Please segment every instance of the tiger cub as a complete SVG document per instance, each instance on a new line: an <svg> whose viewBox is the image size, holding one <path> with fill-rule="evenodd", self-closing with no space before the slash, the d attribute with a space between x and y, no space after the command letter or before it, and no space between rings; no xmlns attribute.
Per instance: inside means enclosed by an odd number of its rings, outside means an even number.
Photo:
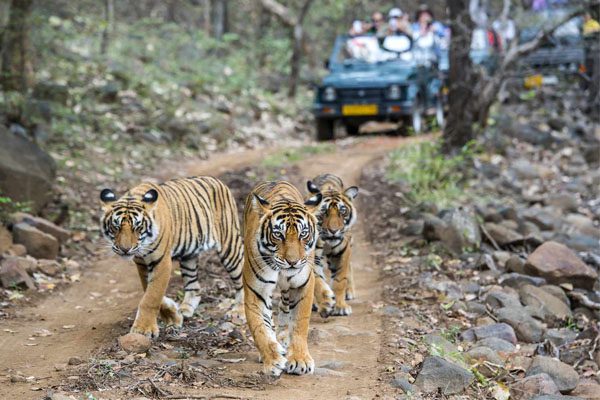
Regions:
<svg viewBox="0 0 600 400"><path fill-rule="evenodd" d="M245 313L247 322L263 362L265 375L279 376L283 371L292 374L301 374L312 373L314 369L314 362L308 350L307 337L313 299L314 277L312 266L314 262L314 251L318 236L317 221L312 213L321 200L321 195L317 194L305 201L293 185L284 181L277 182L265 182L258 184L247 198L244 213L244 255L243 278L245 298ZM281 291L278 319L280 333L276 335L272 317L272 297L276 285Z"/></svg>
<svg viewBox="0 0 600 400"><path fill-rule="evenodd" d="M144 292L131 332L157 337L159 333L157 322L158 313L167 325L182 326L183 317L191 317L200 301L200 287L198 281L197 258L201 252L212 248L216 249L222 263L232 279L236 292L236 303L241 312L243 300L242 283L243 243L241 237L236 204L230 191L220 180L210 177L193 177L171 180L161 184L143 183L133 188L119 198L109 189L102 190L100 197L103 203L104 213L101 223L101 229L104 236L112 245L112 250L120 256L134 259ZM180 306L165 295L171 274L173 260L179 260L184 284L185 296Z"/></svg>
<svg viewBox="0 0 600 400"><path fill-rule="evenodd" d="M350 261L351 255L351 234L350 230L356 221L357 215L352 200L359 194L356 186L345 188L341 179L333 174L322 174L307 182L307 187L312 196L316 194L322 194L322 200L315 213L320 233L315 252L315 271L317 283L316 305L321 315L331 314L330 315L344 316L352 314L352 307L345 302L354 298L354 286L352 270ZM331 307L332 300L323 269L326 264L331 272L333 293L335 297L335 305Z"/></svg>

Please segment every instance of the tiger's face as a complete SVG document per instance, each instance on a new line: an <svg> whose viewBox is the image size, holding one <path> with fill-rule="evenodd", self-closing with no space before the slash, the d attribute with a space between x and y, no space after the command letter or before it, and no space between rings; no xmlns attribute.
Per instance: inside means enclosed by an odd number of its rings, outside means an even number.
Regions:
<svg viewBox="0 0 600 400"><path fill-rule="evenodd" d="M101 221L102 234L112 245L112 250L117 254L123 257L141 256L149 245L155 241L158 236L158 226L153 217L153 213L158 197L158 193L155 189L151 189L142 196L127 195L117 199L115 194L109 189L104 189L100 195L104 210L104 214Z"/></svg>
<svg viewBox="0 0 600 400"><path fill-rule="evenodd" d="M295 202L283 201L276 202L272 205L255 194L255 201L259 204L263 211L257 238L258 248L262 258L274 269L288 271L299 270L308 265L309 256L314 250L318 236L317 221L311 211L321 200L321 194L317 195L306 201L304 205Z"/></svg>
<svg viewBox="0 0 600 400"><path fill-rule="evenodd" d="M347 189L342 193L332 190L327 190L322 193L323 197L322 201L315 214L318 220L321 238L324 240L338 240L343 239L345 233L353 226L356 221L357 217L353 203L353 199L358 195L358 187L352 186ZM309 181L308 186L310 191L314 193L320 190Z"/></svg>

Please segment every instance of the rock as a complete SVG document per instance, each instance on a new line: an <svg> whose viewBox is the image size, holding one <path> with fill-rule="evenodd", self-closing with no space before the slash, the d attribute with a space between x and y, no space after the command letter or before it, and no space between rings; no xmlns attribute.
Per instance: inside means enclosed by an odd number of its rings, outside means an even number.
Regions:
<svg viewBox="0 0 600 400"><path fill-rule="evenodd" d="M556 220L556 216L540 208L531 208L524 211L523 215L526 220L534 224L542 230L553 230Z"/></svg>
<svg viewBox="0 0 600 400"><path fill-rule="evenodd" d="M541 356L535 356L533 361L526 373L526 376L531 376L542 373L548 374L552 379L561 393L566 393L571 391L576 388L579 382L579 376L573 367L553 358Z"/></svg>
<svg viewBox="0 0 600 400"><path fill-rule="evenodd" d="M314 375L319 376L336 376L340 377L345 375L345 373L338 371L333 370L326 368L320 367L316 367L314 373Z"/></svg>
<svg viewBox="0 0 600 400"><path fill-rule="evenodd" d="M393 379L391 383L393 387L401 389L406 394L412 393L416 392L412 384L408 381L407 377L402 374L397 374Z"/></svg>
<svg viewBox="0 0 600 400"><path fill-rule="evenodd" d="M530 276L517 273L507 273L509 274L504 274L499 277L498 280L501 285L511 287L517 289L524 285L528 285L539 286L544 285L547 281L543 278Z"/></svg>
<svg viewBox="0 0 600 400"><path fill-rule="evenodd" d="M12 240L12 236L10 232L2 225L0 225L0 255L4 254L4 253L10 249L13 244Z"/></svg>
<svg viewBox="0 0 600 400"><path fill-rule="evenodd" d="M577 339L578 334L577 332L567 328L561 328L559 329L549 329L545 332L544 336L544 340L549 340L553 344L558 347L569 343Z"/></svg>
<svg viewBox="0 0 600 400"><path fill-rule="evenodd" d="M406 226L400 230L403 235L410 236L417 236L423 234L424 228L424 221L420 220L410 220L412 221L408 221Z"/></svg>
<svg viewBox="0 0 600 400"><path fill-rule="evenodd" d="M541 373L529 376L523 379L517 381L511 385L510 389L511 399L518 400L528 400L537 395L552 394L550 395L560 394L557 386L549 375L545 373Z"/></svg>
<svg viewBox="0 0 600 400"><path fill-rule="evenodd" d="M457 208L443 212L442 219L450 229L444 232L446 234L441 239L444 243L448 245L454 250L461 253L466 249L478 249L481 243L481 235L478 222L475 214L472 209L464 208Z"/></svg>
<svg viewBox="0 0 600 400"><path fill-rule="evenodd" d="M591 290L598 277L598 273L593 269L584 263L567 247L559 243L550 241L543 244L536 249L528 258L525 267L525 272L537 276L545 277L548 282L555 284L570 283L577 287Z"/></svg>
<svg viewBox="0 0 600 400"><path fill-rule="evenodd" d="M528 124L516 124L518 125L513 125L512 132L505 132L509 135L523 141L528 142L535 145L548 146L554 142L555 140L549 132L543 131L537 128L536 126Z"/></svg>
<svg viewBox="0 0 600 400"><path fill-rule="evenodd" d="M455 358L457 354L462 358L458 349L457 346L452 343L441 336L437 334L428 334L423 337L423 341L443 357L446 358L445 355L449 355L450 357ZM452 359L448 361L457 361Z"/></svg>
<svg viewBox="0 0 600 400"><path fill-rule="evenodd" d="M25 257L27 253L26 247L21 244L13 244L6 253L7 255L19 257Z"/></svg>
<svg viewBox="0 0 600 400"><path fill-rule="evenodd" d="M499 321L504 322L512 326L518 339L530 343L536 343L541 341L544 330L544 326L530 315L524 307L505 307L495 311L496 316L498 317Z"/></svg>
<svg viewBox="0 0 600 400"><path fill-rule="evenodd" d="M511 353L515 351L515 346L510 342L503 339L498 338L494 337L489 337L483 339L476 342L476 345L479 346L487 347L498 352Z"/></svg>
<svg viewBox="0 0 600 400"><path fill-rule="evenodd" d="M26 223L20 223L13 226L13 239L15 243L22 244L26 247L27 253L36 258L50 259L54 259L58 256L59 246L58 240L53 236L43 232L36 228Z"/></svg>
<svg viewBox="0 0 600 400"><path fill-rule="evenodd" d="M577 235L573 235L564 240L560 240L563 244L577 251L594 251L598 250L600 244L599 240L600 234L599 236Z"/></svg>
<svg viewBox="0 0 600 400"><path fill-rule="evenodd" d="M34 259L35 258L29 256L21 257L6 255L3 260L0 261L0 264L7 263L15 263L18 267L20 269L24 271L28 274L32 276L34 272L37 272L37 266L38 260Z"/></svg>
<svg viewBox="0 0 600 400"><path fill-rule="evenodd" d="M441 391L445 395L460 393L470 385L474 381L474 376L470 371L440 357L432 356L428 356L424 361L421 369L415 381L415 386L421 390L429 393Z"/></svg>
<svg viewBox="0 0 600 400"><path fill-rule="evenodd" d="M518 160L513 160L510 167L518 179L522 180L526 180L539 178L539 173L536 166L528 160L524 159L516 159Z"/></svg>
<svg viewBox="0 0 600 400"><path fill-rule="evenodd" d="M586 400L600 400L600 384L591 380L587 380L585 381L581 381L573 392L571 392L571 395L579 397Z"/></svg>
<svg viewBox="0 0 600 400"><path fill-rule="evenodd" d="M43 259L38 261L37 266L38 270L46 275L54 277L60 273L62 269L61 265L56 261L54 260L43 260Z"/></svg>
<svg viewBox="0 0 600 400"><path fill-rule="evenodd" d="M536 396L530 399L531 400L585 400L580 397L561 395L539 395L541 396Z"/></svg>
<svg viewBox="0 0 600 400"><path fill-rule="evenodd" d="M447 227L444 221L437 217L431 214L427 213L423 214L424 220L423 232L422 233L424 238L431 241L437 240L441 240Z"/></svg>
<svg viewBox="0 0 600 400"><path fill-rule="evenodd" d="M569 307L564 302L543 289L530 285L524 285L519 290L521 301L524 305L533 307L540 310L544 315L557 318L561 320L572 317L572 313Z"/></svg>
<svg viewBox="0 0 600 400"><path fill-rule="evenodd" d="M143 353L147 351L151 346L151 340L146 336L140 334L134 333L128 333L118 339L120 345L122 349L130 353Z"/></svg>
<svg viewBox="0 0 600 400"><path fill-rule="evenodd" d="M562 193L550 194L545 200L545 204L559 209L565 212L572 211L576 211L579 205L579 200L574 194L568 193Z"/></svg>
<svg viewBox="0 0 600 400"><path fill-rule="evenodd" d="M28 140L13 134L0 125L0 163L0 187L4 196L8 197L15 201L29 203L34 212L39 211L51 198L52 185L56 174L56 166L53 159L36 145Z"/></svg>
<svg viewBox="0 0 600 400"><path fill-rule="evenodd" d="M39 217L35 217L29 214L25 213L16 213L10 217L14 224L23 222L28 224L38 229L43 232L51 235L55 237L60 243L64 243L69 239L71 235L70 231L59 226L45 219Z"/></svg>
<svg viewBox="0 0 600 400"><path fill-rule="evenodd" d="M75 356L68 359L68 365L79 365L84 363L83 359L79 357Z"/></svg>
<svg viewBox="0 0 600 400"><path fill-rule="evenodd" d="M571 305L570 301L565 292L561 287L553 285L544 285L539 288L551 294L560 300L568 306L570 307Z"/></svg>
<svg viewBox="0 0 600 400"><path fill-rule="evenodd" d="M515 344L518 342L514 331L512 327L505 323L496 323L489 325L471 328L461 333L460 338L464 341L471 341L482 340L488 338L497 338L502 339L510 343Z"/></svg>
<svg viewBox="0 0 600 400"><path fill-rule="evenodd" d="M505 307L521 307L518 293L511 288L497 287L496 285L489 290L485 299L485 303L494 309Z"/></svg>
<svg viewBox="0 0 600 400"><path fill-rule="evenodd" d="M35 285L33 281L27 273L21 261L16 257L9 257L2 260L0 264L0 282L1 286L7 289L21 288L22 289L35 289Z"/></svg>
<svg viewBox="0 0 600 400"><path fill-rule="evenodd" d="M331 334L328 331L318 328L311 327L308 334L308 342L312 344L317 345L321 344L331 338Z"/></svg>
<svg viewBox="0 0 600 400"><path fill-rule="evenodd" d="M516 232L502 225L494 223L489 222L484 224L485 229L498 245L502 246L514 242L518 241L523 239L523 236Z"/></svg>
<svg viewBox="0 0 600 400"><path fill-rule="evenodd" d="M74 396L62 393L54 393L50 396L46 397L46 399L53 400L76 400L78 399Z"/></svg>
<svg viewBox="0 0 600 400"><path fill-rule="evenodd" d="M596 238L600 236L600 228L595 226L593 220L583 215L579 214L572 213L567 215L564 219L571 227L582 234L592 236Z"/></svg>
<svg viewBox="0 0 600 400"><path fill-rule="evenodd" d="M490 368L484 364L487 362L500 366L504 366L504 361L498 354L498 353L490 348L482 346L478 346L471 349L466 353L467 358L471 360L471 364L476 363L478 364L478 371L487 377L494 376L497 372L497 368Z"/></svg>
<svg viewBox="0 0 600 400"><path fill-rule="evenodd" d="M505 266L508 271L523 274L524 270L525 262L522 258L517 255L512 255L507 261Z"/></svg>

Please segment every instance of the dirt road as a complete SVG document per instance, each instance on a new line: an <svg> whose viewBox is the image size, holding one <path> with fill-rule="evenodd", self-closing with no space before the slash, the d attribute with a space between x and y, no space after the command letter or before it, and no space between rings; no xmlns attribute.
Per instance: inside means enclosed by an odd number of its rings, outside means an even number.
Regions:
<svg viewBox="0 0 600 400"><path fill-rule="evenodd" d="M101 346L113 342L135 310L141 291L134 268L110 254L106 249L98 253L99 261L81 277L81 281L40 301L37 305L22 309L16 319L4 321L0 333L0 364L4 375L0 389L0 399L40 399L45 393L34 389L45 388L65 378L64 365L74 356L86 360ZM311 352L318 368L314 376L285 376L262 392L236 388L185 390L184 393L200 395L225 394L241 398L264 399L306 398L337 399L355 396L359 398L372 398L377 391L378 359L381 336L380 315L374 311L379 305L381 291L377 266L373 262L369 246L364 237L364 225L368 219L368 210L359 209L359 222L355 228L353 263L358 298L352 302L353 316L323 319L314 315L311 325ZM298 185L303 185L306 179L323 172L331 172L339 175L348 185L357 183L365 165L393 148L414 140L401 138L373 137L358 142L332 153L311 157L298 164L300 171ZM259 151L233 155L215 156L212 160L178 167L176 175L206 174L217 175L228 170L258 163L262 156ZM257 352L242 355L247 360L241 363L223 365L232 376L250 373L260 368L257 362ZM30 381L9 383L13 375L32 377ZM102 398L126 398L118 392L105 393ZM50 332L50 336L38 335L44 329ZM165 172L155 174L160 178L165 178ZM367 204L375 199L362 202Z"/></svg>

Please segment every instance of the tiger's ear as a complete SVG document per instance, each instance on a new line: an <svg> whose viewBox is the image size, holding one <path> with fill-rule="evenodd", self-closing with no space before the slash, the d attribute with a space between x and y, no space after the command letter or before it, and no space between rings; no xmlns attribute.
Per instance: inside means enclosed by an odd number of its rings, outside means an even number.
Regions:
<svg viewBox="0 0 600 400"><path fill-rule="evenodd" d="M309 192L315 194L320 192L320 191L317 185L316 185L310 180L308 181L307 182L307 188Z"/></svg>
<svg viewBox="0 0 600 400"><path fill-rule="evenodd" d="M320 192L305 200L304 204L312 211L317 207L318 207L322 200L322 195Z"/></svg>
<svg viewBox="0 0 600 400"><path fill-rule="evenodd" d="M348 198L353 199L357 196L359 192L359 188L355 186L351 186L344 191L344 193Z"/></svg>
<svg viewBox="0 0 600 400"><path fill-rule="evenodd" d="M142 202L149 204L152 204L156 202L158 198L158 192L154 189L150 189L144 194L142 198Z"/></svg>
<svg viewBox="0 0 600 400"><path fill-rule="evenodd" d="M115 194L111 189L105 188L100 193L100 200L105 204L103 205L108 205L113 202L117 200L117 198Z"/></svg>
<svg viewBox="0 0 600 400"><path fill-rule="evenodd" d="M255 210L260 212L265 213L270 210L270 204L268 201L257 194L255 193L251 193L253 194L253 198L252 202Z"/></svg>

